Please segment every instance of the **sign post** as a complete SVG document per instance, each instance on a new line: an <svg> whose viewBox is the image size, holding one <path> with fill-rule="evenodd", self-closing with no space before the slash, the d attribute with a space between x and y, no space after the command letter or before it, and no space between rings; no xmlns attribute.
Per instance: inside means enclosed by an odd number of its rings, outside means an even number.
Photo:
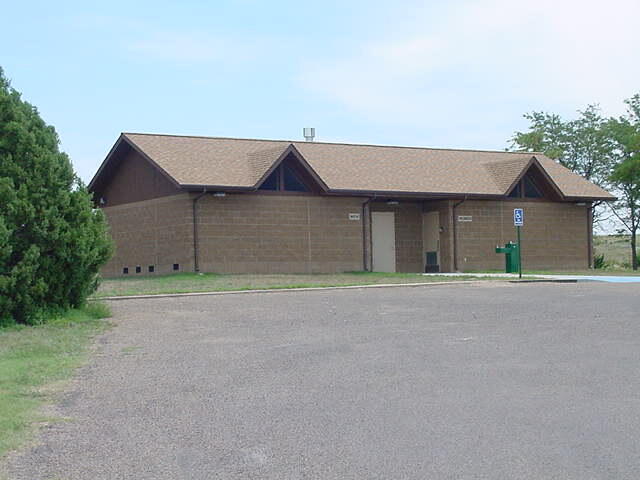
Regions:
<svg viewBox="0 0 640 480"><path fill-rule="evenodd" d="M514 225L517 231L518 256L518 263L519 279L523 278L522 277L522 271L521 248L521 228L524 224L524 212L522 208L515 208L513 213L514 219Z"/></svg>

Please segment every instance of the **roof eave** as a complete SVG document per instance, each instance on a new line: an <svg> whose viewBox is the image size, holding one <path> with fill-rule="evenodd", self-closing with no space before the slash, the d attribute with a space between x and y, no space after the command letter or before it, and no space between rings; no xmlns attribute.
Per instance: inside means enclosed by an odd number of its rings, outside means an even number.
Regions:
<svg viewBox="0 0 640 480"><path fill-rule="evenodd" d="M616 201L617 197L610 195L608 196L566 196L564 200L571 202L609 202Z"/></svg>
<svg viewBox="0 0 640 480"><path fill-rule="evenodd" d="M505 195L498 194L476 193L448 192L431 192L409 191L379 190L338 189L329 189L327 194L332 195L358 196L379 197L400 197L423 198L443 199L452 198L461 198L465 197L471 199L502 199Z"/></svg>
<svg viewBox="0 0 640 480"><path fill-rule="evenodd" d="M195 192L210 191L231 192L235 191L242 192L249 192L257 190L254 186L245 186L223 185L197 184L179 184L180 188L189 191Z"/></svg>

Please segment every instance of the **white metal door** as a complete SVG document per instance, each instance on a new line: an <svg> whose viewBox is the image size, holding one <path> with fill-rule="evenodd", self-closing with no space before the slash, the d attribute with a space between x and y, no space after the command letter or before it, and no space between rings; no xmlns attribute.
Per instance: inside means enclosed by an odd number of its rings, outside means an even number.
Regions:
<svg viewBox="0 0 640 480"><path fill-rule="evenodd" d="M372 243L373 265L373 271L380 272L396 272L396 267L395 227L395 216L394 212L372 212Z"/></svg>

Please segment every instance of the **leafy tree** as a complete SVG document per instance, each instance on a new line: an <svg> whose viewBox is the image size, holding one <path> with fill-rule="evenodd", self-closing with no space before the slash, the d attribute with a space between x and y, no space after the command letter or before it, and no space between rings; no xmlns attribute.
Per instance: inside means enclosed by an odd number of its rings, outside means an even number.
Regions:
<svg viewBox="0 0 640 480"><path fill-rule="evenodd" d="M82 305L97 284L97 274L100 267L110 256L112 247L104 217L101 211L93 209L92 201L83 184L75 174L67 155L59 151L59 141L55 130L41 119L36 108L21 99L20 94L12 88L0 67L0 324L41 322L52 312Z"/></svg>
<svg viewBox="0 0 640 480"><path fill-rule="evenodd" d="M627 114L617 119L612 119L608 122L607 129L615 144L614 152L617 162L610 175L610 179L618 194L619 200L613 204L612 209L614 213L631 235L632 269L638 270L637 234L640 224L640 93L635 96L625 101L628 107Z"/></svg>
<svg viewBox="0 0 640 480"><path fill-rule="evenodd" d="M567 149L570 135L567 127L567 123L563 121L559 115L541 112L524 113L524 117L530 122L529 131L525 132L516 132L511 140L511 147L519 151L540 152L555 160L559 160L563 158Z"/></svg>
<svg viewBox="0 0 640 480"><path fill-rule="evenodd" d="M516 132L511 140L511 147L520 151L540 152L555 160L586 179L604 187L608 187L612 165L612 158L613 142L606 128L607 120L603 118L597 105L588 105L586 109L578 112L579 118L565 122L559 115L542 112L532 112L523 116L531 122L528 132ZM593 206L592 226L602 220L605 212L600 202L595 202Z"/></svg>
<svg viewBox="0 0 640 480"><path fill-rule="evenodd" d="M608 185L612 157L611 152L613 147L611 139L606 129L607 120L602 116L597 105L590 105L584 110L579 112L579 116L576 120L564 121L559 115L540 112L535 112L523 115L530 121L529 132L516 132L512 138L511 143L512 148L522 151L540 152L553 159L592 182L604 187Z"/></svg>

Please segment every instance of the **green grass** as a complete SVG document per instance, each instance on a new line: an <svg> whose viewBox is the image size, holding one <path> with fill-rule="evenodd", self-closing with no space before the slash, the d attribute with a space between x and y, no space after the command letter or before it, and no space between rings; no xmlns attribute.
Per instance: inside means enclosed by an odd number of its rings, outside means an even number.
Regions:
<svg viewBox="0 0 640 480"><path fill-rule="evenodd" d="M69 378L77 367L86 359L91 338L109 325L101 319L109 316L109 310L104 304L92 302L82 309L69 311L66 314L53 319L47 324L35 326L13 326L0 329L0 457L10 450L18 447L28 439L33 428L37 423L49 420L41 411L42 405L52 399L61 381Z"/></svg>
<svg viewBox="0 0 640 480"><path fill-rule="evenodd" d="M399 283L416 283L446 281L453 281L452 277L438 276L432 276L426 277L419 274L393 273L352 272L339 274L237 274L229 275L206 273L201 274L189 273L172 274L168 275L103 279L101 284L95 296L99 297L151 294L183 293L261 289L278 289L320 287L365 285ZM454 280L466 280L477 279L472 275L462 277L458 277Z"/></svg>

